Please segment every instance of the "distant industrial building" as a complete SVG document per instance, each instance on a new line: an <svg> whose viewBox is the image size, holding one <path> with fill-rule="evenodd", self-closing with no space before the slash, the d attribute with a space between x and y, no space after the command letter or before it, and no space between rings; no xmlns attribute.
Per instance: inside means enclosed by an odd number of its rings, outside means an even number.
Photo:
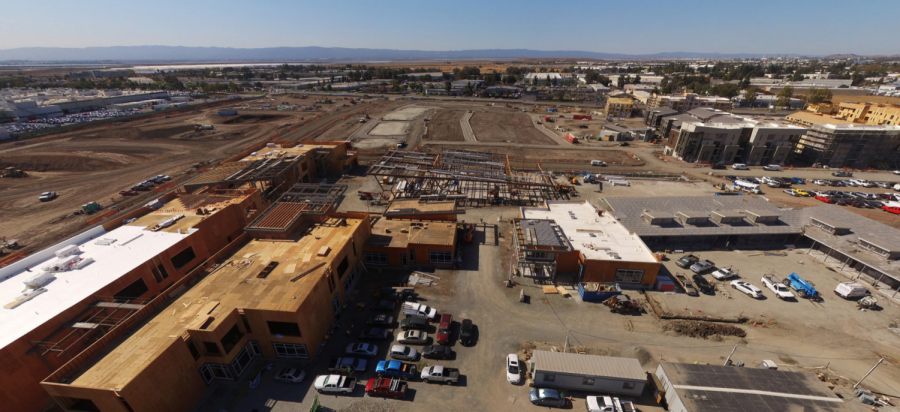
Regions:
<svg viewBox="0 0 900 412"><path fill-rule="evenodd" d="M573 75L566 73L549 72L547 73L525 73L525 81L530 84L535 78L540 83L549 83L554 81L559 82L571 80L573 79Z"/></svg>
<svg viewBox="0 0 900 412"><path fill-rule="evenodd" d="M732 109L733 104L730 99L714 96L701 96L689 90L685 90L683 94L679 95L669 95L653 94L647 103L648 109L653 109L661 107L668 107L683 113L687 112L696 108L711 108L719 110L727 111Z"/></svg>
<svg viewBox="0 0 900 412"><path fill-rule="evenodd" d="M757 93L756 100L751 103L747 101L743 93L731 99L733 103L734 107L756 107L763 108L774 107L779 98L775 95L761 93ZM792 109L802 109L806 101L792 97L789 101L789 107Z"/></svg>

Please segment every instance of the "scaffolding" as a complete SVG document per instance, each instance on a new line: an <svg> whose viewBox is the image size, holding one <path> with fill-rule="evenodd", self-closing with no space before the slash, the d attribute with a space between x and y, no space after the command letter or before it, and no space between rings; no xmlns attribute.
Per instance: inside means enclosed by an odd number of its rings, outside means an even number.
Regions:
<svg viewBox="0 0 900 412"><path fill-rule="evenodd" d="M532 279L539 283L555 281L557 264L556 259L558 253L569 253L573 250L561 228L552 219L525 219L517 218L513 219L515 252L513 256L515 264L510 266L516 275Z"/></svg>
<svg viewBox="0 0 900 412"><path fill-rule="evenodd" d="M542 170L540 161L511 158L507 155L459 150L447 150L440 154L433 154L411 151L391 150L370 168L368 174L375 176L383 191L392 193L395 198L455 199L464 205L475 206L500 205L538 205L547 200L558 200L566 198L559 192L551 175Z"/></svg>

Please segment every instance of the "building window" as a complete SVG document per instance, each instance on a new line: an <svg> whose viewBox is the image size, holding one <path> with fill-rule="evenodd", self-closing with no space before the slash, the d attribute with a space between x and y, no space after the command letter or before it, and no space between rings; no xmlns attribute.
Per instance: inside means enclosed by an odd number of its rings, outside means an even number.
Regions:
<svg viewBox="0 0 900 412"><path fill-rule="evenodd" d="M448 264L452 263L452 252L446 251L429 251L429 255L430 263L437 264Z"/></svg>
<svg viewBox="0 0 900 412"><path fill-rule="evenodd" d="M235 347L238 342L244 335L238 327L237 325L234 325L223 337L220 341L226 355Z"/></svg>
<svg viewBox="0 0 900 412"><path fill-rule="evenodd" d="M287 322L267 321L268 326L271 334L274 335L288 336L297 337L301 337L301 334L298 323Z"/></svg>
<svg viewBox="0 0 900 412"><path fill-rule="evenodd" d="M549 260L553 260L554 256L555 255L550 253L544 252L526 252L526 258L531 259Z"/></svg>
<svg viewBox="0 0 900 412"><path fill-rule="evenodd" d="M623 389L630 390L634 390L636 387L636 383L634 382L624 382L623 385Z"/></svg>
<svg viewBox="0 0 900 412"><path fill-rule="evenodd" d="M241 350L230 364L236 376L240 376L252 360L252 359L262 354L256 341L249 341Z"/></svg>
<svg viewBox="0 0 900 412"><path fill-rule="evenodd" d="M114 299L118 301L122 300L127 301L133 300L138 298L144 294L149 291L149 289L143 279L144 278L139 278L128 286L113 295Z"/></svg>
<svg viewBox="0 0 900 412"><path fill-rule="evenodd" d="M155 267L151 268L151 272L158 284L160 283L169 276L167 271L164 266L164 265L160 264Z"/></svg>
<svg viewBox="0 0 900 412"><path fill-rule="evenodd" d="M409 257L411 262L415 263L416 261L416 257L415 250L413 249L409 249Z"/></svg>
<svg viewBox="0 0 900 412"><path fill-rule="evenodd" d="M641 283L644 274L644 270L639 270L617 269L615 276L615 282L622 283Z"/></svg>
<svg viewBox="0 0 900 412"><path fill-rule="evenodd" d="M307 349L304 344L294 344L274 342L273 345L277 357L282 358L300 358L305 359L309 357Z"/></svg>
<svg viewBox="0 0 900 412"><path fill-rule="evenodd" d="M555 382L555 375L549 374L545 374L543 378L543 381L546 382Z"/></svg>
<svg viewBox="0 0 900 412"><path fill-rule="evenodd" d="M593 386L595 381L595 379L593 378L583 378L583 385Z"/></svg>
<svg viewBox="0 0 900 412"><path fill-rule="evenodd" d="M352 288L355 284L355 283L358 278L358 276L356 268L352 268L350 271L348 276L344 279L343 283L345 294L348 294Z"/></svg>
<svg viewBox="0 0 900 412"><path fill-rule="evenodd" d="M379 265L384 266L388 265L388 257L386 253L376 252L364 252L364 258L365 264L370 265Z"/></svg>
<svg viewBox="0 0 900 412"><path fill-rule="evenodd" d="M218 346L215 342L203 342L205 352L210 355L220 355L221 353Z"/></svg>
<svg viewBox="0 0 900 412"><path fill-rule="evenodd" d="M185 266L189 263L196 258L196 254L191 246L188 247L172 257L171 260L173 267L177 270Z"/></svg>
<svg viewBox="0 0 900 412"><path fill-rule="evenodd" d="M327 276L327 281L329 289L329 293L333 291L335 287L335 283L334 276L333 272L329 272Z"/></svg>
<svg viewBox="0 0 900 412"><path fill-rule="evenodd" d="M233 380L234 378L230 369L227 365L215 364L206 364L201 367L200 372L204 379L206 383L210 383L213 379L220 379Z"/></svg>
<svg viewBox="0 0 900 412"><path fill-rule="evenodd" d="M345 255L344 259L340 263L337 268L337 272L339 276L343 276L346 272L349 266L349 263L348 256Z"/></svg>
<svg viewBox="0 0 900 412"><path fill-rule="evenodd" d="M185 341L190 353L191 353L192 357L196 360L200 358L200 353L196 346L192 340L187 340L189 341Z"/></svg>
<svg viewBox="0 0 900 412"><path fill-rule="evenodd" d="M859 239L858 244L861 248L868 250L874 253L884 257L888 257L891 253L889 251L868 242L862 239Z"/></svg>

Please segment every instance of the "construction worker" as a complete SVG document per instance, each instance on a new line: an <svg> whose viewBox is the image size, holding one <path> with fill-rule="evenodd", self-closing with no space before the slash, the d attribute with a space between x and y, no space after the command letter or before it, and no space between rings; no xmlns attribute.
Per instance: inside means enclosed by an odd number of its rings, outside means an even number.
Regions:
<svg viewBox="0 0 900 412"><path fill-rule="evenodd" d="M604 191L603 190L603 185L602 181L598 181L599 189L600 192Z"/></svg>

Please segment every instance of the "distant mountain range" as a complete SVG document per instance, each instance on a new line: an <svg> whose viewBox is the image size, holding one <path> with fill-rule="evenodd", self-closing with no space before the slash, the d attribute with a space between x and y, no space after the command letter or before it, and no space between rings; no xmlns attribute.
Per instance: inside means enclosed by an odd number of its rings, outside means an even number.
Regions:
<svg viewBox="0 0 900 412"><path fill-rule="evenodd" d="M559 50L547 51L524 49L499 49L438 51L350 48L316 47L234 48L211 47L152 46L116 46L110 47L68 48L32 47L0 50L0 61L7 62L216 62L239 61L351 61L355 62L374 61L408 61L475 60L535 58L542 59L552 58L585 59L667 59L690 58L757 58L767 56L762 54L738 53L669 52L652 54L630 54ZM778 55L794 58L799 55Z"/></svg>

